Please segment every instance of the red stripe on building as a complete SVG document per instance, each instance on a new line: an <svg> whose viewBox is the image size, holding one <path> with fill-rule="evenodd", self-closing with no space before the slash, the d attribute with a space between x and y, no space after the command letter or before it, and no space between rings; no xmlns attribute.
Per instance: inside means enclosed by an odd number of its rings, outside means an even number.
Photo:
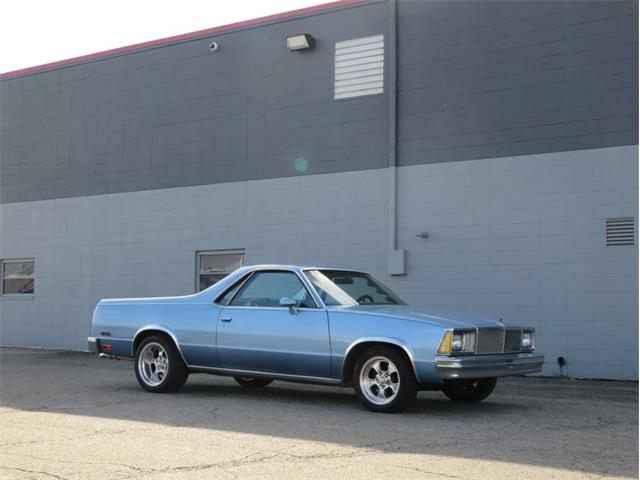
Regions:
<svg viewBox="0 0 640 480"><path fill-rule="evenodd" d="M218 33L226 32L259 25L271 22L324 11L366 2L368 0L338 0L333 2L321 4L303 8L257 18L178 35L163 38L80 56L7 72L0 74L0 79L24 75L50 69L104 58L159 46L195 39Z"/></svg>

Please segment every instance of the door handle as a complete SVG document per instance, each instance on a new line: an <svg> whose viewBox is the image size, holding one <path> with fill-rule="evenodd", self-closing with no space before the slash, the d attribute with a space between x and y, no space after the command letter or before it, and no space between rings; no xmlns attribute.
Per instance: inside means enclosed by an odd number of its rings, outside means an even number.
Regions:
<svg viewBox="0 0 640 480"><path fill-rule="evenodd" d="M227 322L227 323L232 321L232 317L224 316L225 317L220 317L220 320L223 322Z"/></svg>

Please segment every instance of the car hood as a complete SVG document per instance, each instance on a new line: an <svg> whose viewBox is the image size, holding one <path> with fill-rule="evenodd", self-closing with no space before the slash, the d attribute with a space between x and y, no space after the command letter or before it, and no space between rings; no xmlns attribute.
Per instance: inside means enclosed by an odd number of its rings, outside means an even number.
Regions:
<svg viewBox="0 0 640 480"><path fill-rule="evenodd" d="M409 320L420 321L431 324L435 324L447 328L476 328L501 326L502 324L494 320L480 316L471 314L440 309L424 307L416 307L400 305L358 305L358 306L343 307L343 311L350 311L365 314L370 314L404 318Z"/></svg>

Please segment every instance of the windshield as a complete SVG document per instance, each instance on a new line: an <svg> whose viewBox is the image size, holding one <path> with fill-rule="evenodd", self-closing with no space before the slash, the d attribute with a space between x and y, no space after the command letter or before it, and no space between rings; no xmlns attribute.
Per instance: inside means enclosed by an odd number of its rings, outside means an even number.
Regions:
<svg viewBox="0 0 640 480"><path fill-rule="evenodd" d="M405 304L395 293L366 273L337 270L312 270L304 272L326 306L384 305L401 305Z"/></svg>

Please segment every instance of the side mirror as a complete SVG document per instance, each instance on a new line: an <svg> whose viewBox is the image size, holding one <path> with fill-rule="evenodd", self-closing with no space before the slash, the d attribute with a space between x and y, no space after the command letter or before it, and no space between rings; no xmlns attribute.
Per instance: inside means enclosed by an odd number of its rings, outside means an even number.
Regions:
<svg viewBox="0 0 640 480"><path fill-rule="evenodd" d="M284 307L288 307L290 315L296 315L298 312L297 307L296 309L297 302L293 299L289 297L282 297L279 302L280 306Z"/></svg>

